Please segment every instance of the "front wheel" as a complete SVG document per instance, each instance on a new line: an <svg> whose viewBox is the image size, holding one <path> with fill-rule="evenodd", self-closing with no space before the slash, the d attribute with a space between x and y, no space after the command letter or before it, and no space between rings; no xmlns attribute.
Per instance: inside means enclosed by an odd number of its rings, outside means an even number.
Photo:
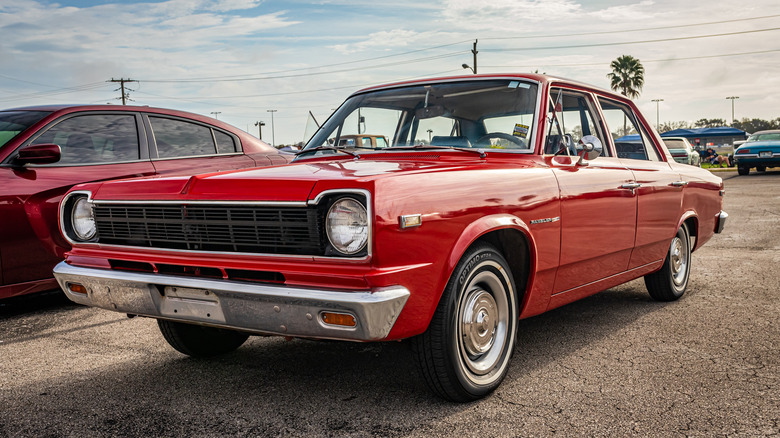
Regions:
<svg viewBox="0 0 780 438"><path fill-rule="evenodd" d="M684 223L678 230L670 245L666 258L662 267L659 271L645 276L644 278L647 289L652 298L658 301L673 301L679 299L684 293L687 287L690 272L691 252L690 237L687 226Z"/></svg>
<svg viewBox="0 0 780 438"><path fill-rule="evenodd" d="M236 331L158 319L158 326L163 336L172 347L183 354L195 357L211 357L230 352L240 347L248 338L248 334Z"/></svg>
<svg viewBox="0 0 780 438"><path fill-rule="evenodd" d="M506 375L516 340L518 313L514 283L506 259L491 245L479 245L469 250L458 263L450 279L427 331L413 340L413 346L421 372L430 388L440 396L451 401L464 402L479 399L496 389Z"/></svg>

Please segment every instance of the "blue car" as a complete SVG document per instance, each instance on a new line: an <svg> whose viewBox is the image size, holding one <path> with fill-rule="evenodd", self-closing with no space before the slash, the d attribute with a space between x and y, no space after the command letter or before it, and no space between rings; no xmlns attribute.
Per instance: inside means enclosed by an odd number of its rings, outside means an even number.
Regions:
<svg viewBox="0 0 780 438"><path fill-rule="evenodd" d="M780 167L780 130L769 130L757 132L751 135L746 142L737 148L734 153L734 158L738 171L738 175L748 175L751 168L755 168L757 171L762 172L771 167Z"/></svg>

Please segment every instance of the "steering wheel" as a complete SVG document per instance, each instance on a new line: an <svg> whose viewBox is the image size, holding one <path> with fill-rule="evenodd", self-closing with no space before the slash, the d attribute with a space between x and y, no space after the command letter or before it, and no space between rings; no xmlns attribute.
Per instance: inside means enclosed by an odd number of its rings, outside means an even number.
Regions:
<svg viewBox="0 0 780 438"><path fill-rule="evenodd" d="M518 137L506 133L500 132L492 132L487 134L480 137L475 143L476 145L485 144L489 144L489 140L492 138L498 138L506 140L524 149L527 148L525 141Z"/></svg>

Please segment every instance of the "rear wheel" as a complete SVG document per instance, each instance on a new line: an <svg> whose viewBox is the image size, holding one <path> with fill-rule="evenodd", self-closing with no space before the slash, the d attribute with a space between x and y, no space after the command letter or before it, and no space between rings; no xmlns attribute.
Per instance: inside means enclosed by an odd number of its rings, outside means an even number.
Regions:
<svg viewBox="0 0 780 438"><path fill-rule="evenodd" d="M427 331L413 340L413 346L421 372L429 387L440 396L451 401L463 402L475 400L488 394L497 388L507 373L511 356L515 346L518 315L514 284L506 259L491 245L479 245L469 250L456 266Z"/></svg>
<svg viewBox="0 0 780 438"><path fill-rule="evenodd" d="M653 299L660 301L673 301L679 299L684 293L687 287L690 272L691 252L690 237L687 227L684 223L678 230L670 245L666 258L662 267L659 271L645 276L644 278L647 290Z"/></svg>
<svg viewBox="0 0 780 438"><path fill-rule="evenodd" d="M158 325L163 336L172 347L183 354L195 357L211 357L230 352L240 347L247 339L249 335L245 333L236 331L158 319Z"/></svg>
<svg viewBox="0 0 780 438"><path fill-rule="evenodd" d="M750 167L742 166L738 166L737 169L739 175L748 175L750 171Z"/></svg>

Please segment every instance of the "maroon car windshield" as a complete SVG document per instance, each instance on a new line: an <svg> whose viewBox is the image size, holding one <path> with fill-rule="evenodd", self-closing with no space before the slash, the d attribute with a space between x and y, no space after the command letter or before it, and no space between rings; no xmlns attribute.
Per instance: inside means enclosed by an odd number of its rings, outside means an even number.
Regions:
<svg viewBox="0 0 780 438"><path fill-rule="evenodd" d="M19 134L49 114L51 112L43 111L2 111L0 114L0 148Z"/></svg>

